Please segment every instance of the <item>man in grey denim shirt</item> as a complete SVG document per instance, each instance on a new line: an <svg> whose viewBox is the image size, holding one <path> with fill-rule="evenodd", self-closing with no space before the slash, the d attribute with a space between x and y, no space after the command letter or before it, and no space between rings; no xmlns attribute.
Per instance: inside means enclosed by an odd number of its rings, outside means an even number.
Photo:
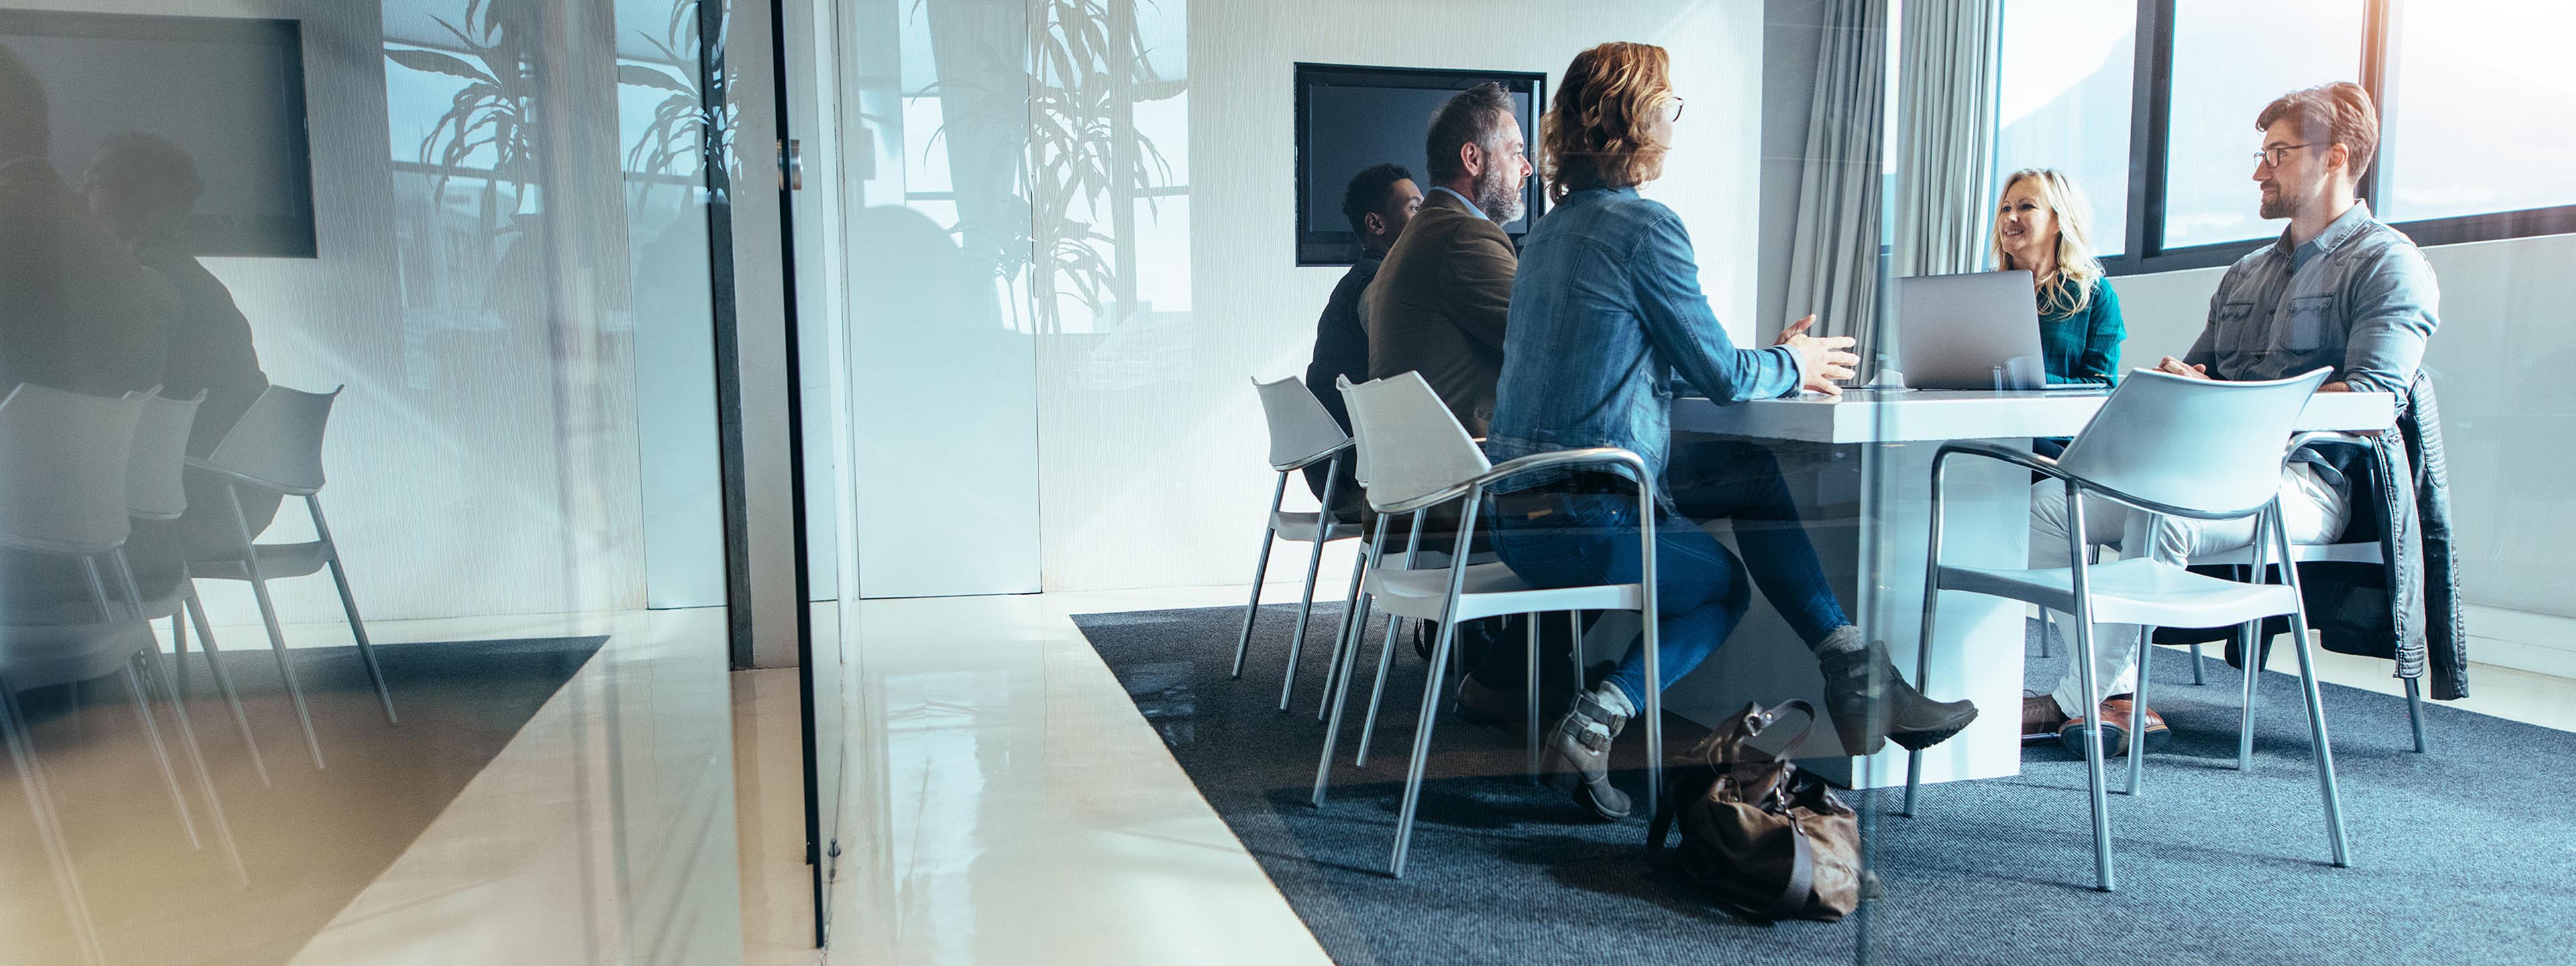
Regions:
<svg viewBox="0 0 2576 966"><path fill-rule="evenodd" d="M2251 178L2260 186L2262 218L2291 221L2278 241L2235 262L2217 286L2204 330L2184 357L2164 356L2157 369L2186 377L2270 381L2327 366L2335 371L2321 391L2408 392L2437 321L2438 290L2430 267L2411 239L2375 219L2355 191L2377 148L2378 130L2372 101L2357 84L2337 83L2288 93L2267 106L2255 122L2264 137ZM2178 565L2197 555L2246 546L2253 537L2253 521L2204 522L2162 517L2088 502L2085 519L2092 539ZM2338 539L2352 515L2352 486L2335 469L2305 452L2283 471L2280 493L2284 521L2294 541L2320 544ZM2070 749L2080 749L2083 696L2077 670L2070 667L2054 693L2025 701L2025 734L2053 728ZM2135 648L2111 645L2096 651L2096 680L2107 681L2104 727L2114 749L2127 749L2128 695L2134 692ZM2045 483L2034 488L2033 564L2065 566L2066 515L2062 488ZM2097 641L2135 641L2138 627L2097 625ZM2151 747L2168 733L2160 717L2148 711L2144 730Z"/></svg>

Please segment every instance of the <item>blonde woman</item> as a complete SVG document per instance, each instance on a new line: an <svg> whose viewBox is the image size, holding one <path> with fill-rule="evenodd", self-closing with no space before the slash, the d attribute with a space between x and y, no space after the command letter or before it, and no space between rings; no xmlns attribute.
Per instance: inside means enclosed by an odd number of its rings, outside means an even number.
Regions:
<svg viewBox="0 0 2576 966"><path fill-rule="evenodd" d="M2081 191L2060 171L2036 167L2017 171L2007 178L1997 212L1993 241L1994 262L1998 270L2026 269L2033 275L2047 381L2053 383L2112 380L2125 334L2118 301L2092 251L2090 210Z"/></svg>

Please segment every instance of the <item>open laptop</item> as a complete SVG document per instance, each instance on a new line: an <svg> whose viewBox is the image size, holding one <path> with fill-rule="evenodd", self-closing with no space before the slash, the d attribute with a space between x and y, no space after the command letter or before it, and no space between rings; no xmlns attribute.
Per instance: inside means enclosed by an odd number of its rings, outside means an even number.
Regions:
<svg viewBox="0 0 2576 966"><path fill-rule="evenodd" d="M2042 351L2032 277L2028 270L1896 278L1898 365L1909 388L1937 390L2094 390L2111 388L2107 382L2048 383Z"/></svg>

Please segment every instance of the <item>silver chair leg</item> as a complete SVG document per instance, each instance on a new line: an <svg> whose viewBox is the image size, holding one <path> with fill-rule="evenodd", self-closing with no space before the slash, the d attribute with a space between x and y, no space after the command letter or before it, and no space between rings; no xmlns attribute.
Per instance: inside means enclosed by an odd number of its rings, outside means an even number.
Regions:
<svg viewBox="0 0 2576 966"><path fill-rule="evenodd" d="M1384 637L1369 700L1369 704L1355 755L1355 767L1365 768L1381 706L1386 682L1389 676L1401 620L1391 614Z"/></svg>
<svg viewBox="0 0 2576 966"><path fill-rule="evenodd" d="M341 556L331 535L316 495L307 494L305 498L317 536L326 551L326 563L333 578L361 659L369 675L389 724L399 724L399 719L390 696L389 687L354 599Z"/></svg>
<svg viewBox="0 0 2576 966"><path fill-rule="evenodd" d="M152 712L143 680L130 660L121 670L132 697L138 720L144 730L149 748L160 770L192 849L202 849L202 843L192 814Z"/></svg>
<svg viewBox="0 0 2576 966"><path fill-rule="evenodd" d="M1569 656L1571 686L1578 691L1585 690L1585 631L1582 611L1567 611L1570 639Z"/></svg>
<svg viewBox="0 0 2576 966"><path fill-rule="evenodd" d="M1337 483L1339 460L1337 455L1328 464L1328 478L1322 495L1303 592L1300 599L1297 619L1290 644L1287 666L1283 679L1278 710L1284 712L1288 710L1299 664L1323 554L1333 521L1331 509Z"/></svg>
<svg viewBox="0 0 2576 966"><path fill-rule="evenodd" d="M190 691L187 667L187 641L186 626L180 613L175 611L168 617L173 645L172 660L173 670L172 674L179 697L184 700Z"/></svg>
<svg viewBox="0 0 2576 966"><path fill-rule="evenodd" d="M2300 670L2301 684L2311 731L2312 749L2326 821L2332 864L2338 868L2350 866L2349 844L2342 816L2339 792L2319 685L2312 652L2296 566L2290 563L2292 550L2276 501L2267 513L2283 575L2295 608L2289 615L2289 630Z"/></svg>
<svg viewBox="0 0 2576 966"><path fill-rule="evenodd" d="M1929 654L1934 636L1937 607L1937 589L1927 593L1921 627L1916 674L1916 686L1918 691L1930 688L1929 669ZM1907 756L1907 779L1899 813L1902 817L1915 817L1924 751L1918 749L1910 749ZM1927 581L1937 580L1937 559L1930 565L1935 572ZM2043 647L2047 638L2047 626L2044 621L2042 637Z"/></svg>
<svg viewBox="0 0 2576 966"><path fill-rule="evenodd" d="M1527 631L1524 686L1525 702L1525 734L1527 746L1527 773L1534 783L1540 779L1541 760L1539 708L1540 622L1544 614L1532 613L1525 616Z"/></svg>
<svg viewBox="0 0 2576 966"><path fill-rule="evenodd" d="M182 603L202 645L204 659L226 702L257 776L263 787L272 787L271 779L235 687L223 665L217 643L200 601L191 594Z"/></svg>
<svg viewBox="0 0 2576 966"><path fill-rule="evenodd" d="M2128 736L2128 773L2125 793L2133 797L2140 793L2145 750L2144 715L2146 706L2145 697L2150 671L2150 663L2153 650L2152 627L2141 625L2139 635L2134 688L2131 694L2131 707Z"/></svg>
<svg viewBox="0 0 2576 966"><path fill-rule="evenodd" d="M1326 716L1327 729L1310 798L1313 807L1321 808L1328 788L1330 771L1347 705L1348 696L1366 626L1366 616L1361 610L1373 596L1361 592L1365 584L1359 572L1382 560L1388 520L1381 514L1368 544L1359 557L1350 593L1352 602L1347 609L1324 690L1330 709Z"/></svg>
<svg viewBox="0 0 2576 966"><path fill-rule="evenodd" d="M2079 615L2075 621L2075 652L2071 658L2077 662L2087 707L2095 712L2085 716L2084 739L2089 798L2092 812L2098 890L2114 891L2115 883L2111 856L2105 769L2105 754L2100 725L2100 695L2094 667L2095 644L2089 615Z"/></svg>
<svg viewBox="0 0 2576 966"><path fill-rule="evenodd" d="M2421 754L2426 753L2428 748L2425 729L2424 712L2420 678L2411 677L2404 679L2415 753Z"/></svg>
<svg viewBox="0 0 2576 966"><path fill-rule="evenodd" d="M2192 664L2193 685L2198 686L2205 685L2203 644L2196 641L2190 644Z"/></svg>
<svg viewBox="0 0 2576 966"><path fill-rule="evenodd" d="M316 732L312 725L306 701L288 655L281 624L256 557L255 537L241 508L235 488L229 483L223 490L241 542L241 560L258 605L272 646L272 650L307 742L316 770L325 767Z"/></svg>
<svg viewBox="0 0 2576 966"><path fill-rule="evenodd" d="M1418 811L1418 801L1424 777L1432 734L1439 715L1440 700L1458 620L1443 620L1431 660L1399 814L1394 845L1390 860L1390 875L1400 879L1404 872L1411 835ZM1454 614L1456 597L1452 596L1444 614Z"/></svg>
<svg viewBox="0 0 2576 966"><path fill-rule="evenodd" d="M1318 697L1317 720L1322 721L1333 701L1338 678L1345 664L1344 652L1354 644L1354 627L1364 628L1367 619L1362 609L1362 591L1365 574L1376 544L1372 543L1356 554L1341 619L1336 630L1334 648L1327 663L1328 677Z"/></svg>
<svg viewBox="0 0 2576 966"><path fill-rule="evenodd" d="M1352 680L1355 676L1358 653L1365 637L1354 631L1349 646L1338 655L1341 667L1328 681L1327 694L1331 700L1331 709L1327 717L1327 729L1309 802L1315 807L1322 807L1328 786L1332 761L1337 748L1338 738L1345 715Z"/></svg>
<svg viewBox="0 0 2576 966"><path fill-rule="evenodd" d="M1280 473L1269 512L1265 517L1265 523L1248 602L1230 677L1240 678L1248 649L1249 638L1257 613L1267 566L1276 537L1275 522L1282 502L1288 477L1286 473Z"/></svg>
<svg viewBox="0 0 2576 966"><path fill-rule="evenodd" d="M2044 659L2052 657L2052 650L2051 641L2056 625L2054 618L2054 612L2046 608L2041 608L2042 626L2039 644L2039 657Z"/></svg>
<svg viewBox="0 0 2576 966"><path fill-rule="evenodd" d="M138 665L142 681L169 701L169 710L180 734L181 746L187 757L207 810L208 819L221 852L237 885L246 885L249 880L240 850L232 833L184 703L174 694L162 672L156 649L137 654L131 663Z"/></svg>
<svg viewBox="0 0 2576 966"><path fill-rule="evenodd" d="M4 738L19 785L35 820L38 835L55 880L55 884L84 963L98 966L107 962L52 798L34 753L32 737L16 701L14 688L0 681L0 740Z"/></svg>
<svg viewBox="0 0 2576 966"><path fill-rule="evenodd" d="M1354 762L1355 767L1365 767L1383 697L1384 688L1390 673L1400 620L1391 612L1377 667L1368 709ZM1416 511L1413 515L1400 570L1412 570L1418 558L1428 514Z"/></svg>
<svg viewBox="0 0 2576 966"><path fill-rule="evenodd" d="M2250 771L2252 760L2253 734L2251 726L2258 694L2258 684L2262 670L2263 636L2260 629L2263 620L2259 619L2239 627L2237 634L2242 662L2244 666L2243 695L2240 713L2240 728L2238 758L2238 771L2243 772Z"/></svg>

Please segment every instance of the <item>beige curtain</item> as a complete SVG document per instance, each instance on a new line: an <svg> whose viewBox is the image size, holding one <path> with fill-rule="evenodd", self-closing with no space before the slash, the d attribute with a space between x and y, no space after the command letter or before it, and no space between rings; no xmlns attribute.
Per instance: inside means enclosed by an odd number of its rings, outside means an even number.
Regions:
<svg viewBox="0 0 2576 966"><path fill-rule="evenodd" d="M1819 317L1818 334L1854 336L1868 377L1878 341L1883 211L1882 171L1886 136L1888 0L1831 0L1826 6L1795 222L1786 310L1791 318L1811 312Z"/></svg>
<svg viewBox="0 0 2576 966"><path fill-rule="evenodd" d="M1973 272L1985 267L1991 209L2001 0L1919 0L1905 4L1900 44L1898 178L1892 274L1896 277Z"/></svg>

